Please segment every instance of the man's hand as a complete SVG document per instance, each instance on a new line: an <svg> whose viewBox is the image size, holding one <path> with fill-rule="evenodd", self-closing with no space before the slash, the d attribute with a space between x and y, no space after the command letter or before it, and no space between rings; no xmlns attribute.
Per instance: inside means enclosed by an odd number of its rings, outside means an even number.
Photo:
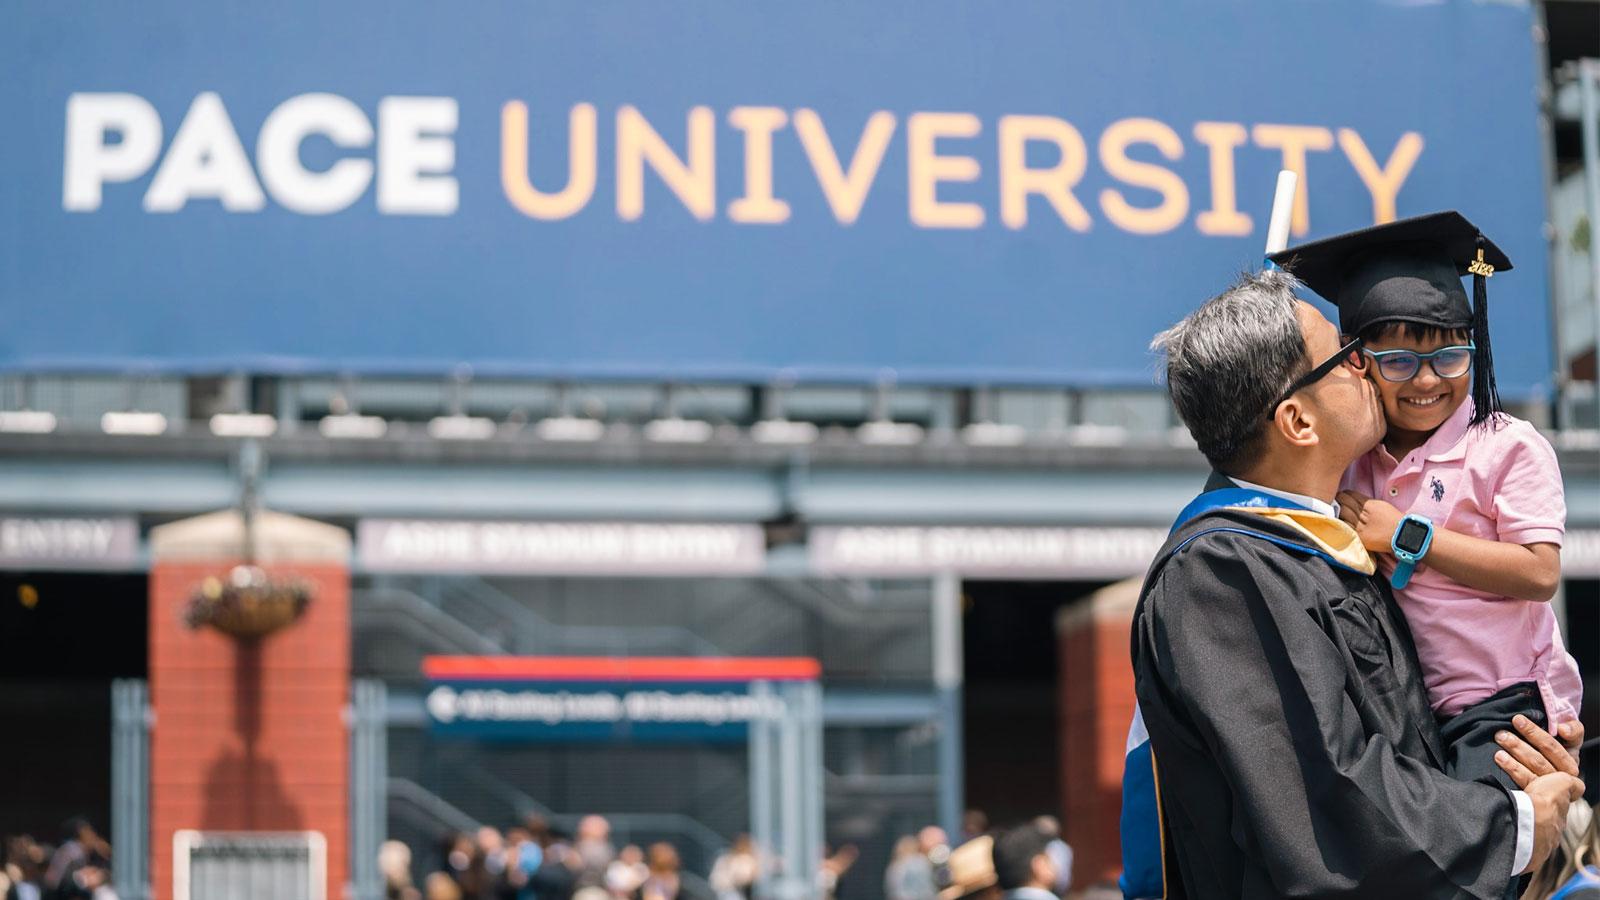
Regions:
<svg viewBox="0 0 1600 900"><path fill-rule="evenodd" d="M1370 551L1392 551L1391 542L1402 516L1399 510L1388 502L1371 498L1357 491L1347 490L1339 493L1336 498L1339 508L1340 518L1356 530L1364 546Z"/></svg>
<svg viewBox="0 0 1600 900"><path fill-rule="evenodd" d="M1583 797L1585 786L1577 777L1579 770L1577 762L1569 748L1574 750L1583 742L1584 730L1580 722L1567 722L1558 727L1559 738L1543 730L1525 716L1517 715L1511 721L1518 734L1502 731L1495 737L1503 749L1496 754L1496 761L1527 794L1532 802L1535 817L1533 854L1528 868L1522 874L1537 869L1558 844L1570 803Z"/></svg>
<svg viewBox="0 0 1600 900"><path fill-rule="evenodd" d="M1495 737L1502 750L1496 757L1496 761L1520 787L1525 789L1537 777L1556 772L1578 777L1580 772L1577 760L1572 752L1582 743L1584 732L1583 724L1576 722L1563 723L1558 729L1559 739L1538 726L1525 716L1513 716L1512 724L1518 734L1502 730Z"/></svg>
<svg viewBox="0 0 1600 900"><path fill-rule="evenodd" d="M1532 802L1534 814L1533 850L1529 866L1519 874L1526 874L1538 869L1560 843L1562 832L1565 827L1570 803L1581 799L1584 792L1583 782L1565 773L1555 772L1534 779L1523 789Z"/></svg>

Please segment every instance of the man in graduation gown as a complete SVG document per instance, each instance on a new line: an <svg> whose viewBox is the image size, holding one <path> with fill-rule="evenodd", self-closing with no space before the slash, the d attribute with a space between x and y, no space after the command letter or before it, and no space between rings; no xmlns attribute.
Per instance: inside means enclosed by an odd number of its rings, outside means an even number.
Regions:
<svg viewBox="0 0 1600 900"><path fill-rule="evenodd" d="M1443 775L1439 742L1407 625L1354 531L1338 519L1332 504L1343 470L1382 437L1385 423L1361 356L1316 310L1295 298L1293 278L1270 271L1247 276L1155 341L1167 355L1168 383L1175 406L1216 471L1202 496L1183 515L1147 579L1133 622L1132 652L1142 727L1148 731L1150 771L1158 786L1162 891L1158 896L1252 900L1279 897L1422 898L1502 897L1510 880L1548 855L1570 801L1583 793L1574 761L1554 741L1524 732L1532 744L1515 743L1520 792Z"/></svg>

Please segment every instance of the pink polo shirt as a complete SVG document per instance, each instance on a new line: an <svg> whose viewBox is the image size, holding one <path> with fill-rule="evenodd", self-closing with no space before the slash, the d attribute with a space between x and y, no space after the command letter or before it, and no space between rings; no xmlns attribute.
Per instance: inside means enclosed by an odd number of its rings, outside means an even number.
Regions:
<svg viewBox="0 0 1600 900"><path fill-rule="evenodd" d="M1425 515L1439 527L1477 538L1516 544L1563 543L1566 509L1557 457L1547 440L1528 422L1508 416L1496 427L1468 428L1474 404L1469 399L1421 446L1397 462L1382 444L1357 461L1345 475L1344 486L1393 504L1403 512ZM1550 604L1489 595L1446 578L1427 566L1426 556L1397 598L1411 628L1433 710L1449 717L1513 684L1532 680L1539 686L1550 726L1576 719L1583 691L1577 664L1566 650ZM1396 566L1392 554L1378 554L1380 572L1387 578Z"/></svg>

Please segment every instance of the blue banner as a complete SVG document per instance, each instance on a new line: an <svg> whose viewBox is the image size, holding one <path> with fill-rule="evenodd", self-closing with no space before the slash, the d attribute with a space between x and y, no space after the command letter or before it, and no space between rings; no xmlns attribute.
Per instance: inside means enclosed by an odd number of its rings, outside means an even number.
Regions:
<svg viewBox="0 0 1600 900"><path fill-rule="evenodd" d="M443 373L468 364L480 375L610 378L875 380L891 369L901 381L1008 384L1149 384L1149 337L1260 260L1275 173L1285 166L1303 171L1294 241L1442 208L1459 208L1511 254L1517 269L1495 280L1497 367L1506 393L1523 394L1548 380L1550 344L1531 12L1527 4L1445 0L1123 0L1116 2L710 4L705 2L349 2L76 4L23 0L9 7L0 47L13 76L0 82L0 315L0 370Z"/></svg>
<svg viewBox="0 0 1600 900"><path fill-rule="evenodd" d="M784 706L781 698L753 696L744 682L670 682L656 683L501 681L475 680L431 680L424 704L431 732L438 736L533 741L624 741L647 742L676 741L745 741L751 721L759 717L780 718Z"/></svg>

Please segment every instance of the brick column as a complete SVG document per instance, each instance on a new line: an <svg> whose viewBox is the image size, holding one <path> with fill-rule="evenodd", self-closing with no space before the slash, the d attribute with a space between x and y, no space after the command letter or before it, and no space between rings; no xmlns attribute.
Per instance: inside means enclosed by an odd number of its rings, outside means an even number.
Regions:
<svg viewBox="0 0 1600 900"><path fill-rule="evenodd" d="M1065 840L1074 848L1074 888L1115 879L1121 871L1119 829L1122 775L1127 731L1135 704L1129 645L1132 615L1141 582L1136 578L1105 587L1079 603L1062 609L1056 620L1060 673L1058 722Z"/></svg>
<svg viewBox="0 0 1600 900"><path fill-rule="evenodd" d="M209 628L191 629L182 620L183 609L205 576L225 574L242 559L243 523L237 512L221 512L154 528L151 537L149 684L155 716L150 758L151 874L155 900L170 900L173 888L173 834L180 829L243 831L318 831L327 841L328 900L342 898L348 870L348 740L344 714L350 690L349 536L340 528L267 511L256 516L256 560L270 575L300 577L315 586L312 602L299 621L258 641L242 642Z"/></svg>

